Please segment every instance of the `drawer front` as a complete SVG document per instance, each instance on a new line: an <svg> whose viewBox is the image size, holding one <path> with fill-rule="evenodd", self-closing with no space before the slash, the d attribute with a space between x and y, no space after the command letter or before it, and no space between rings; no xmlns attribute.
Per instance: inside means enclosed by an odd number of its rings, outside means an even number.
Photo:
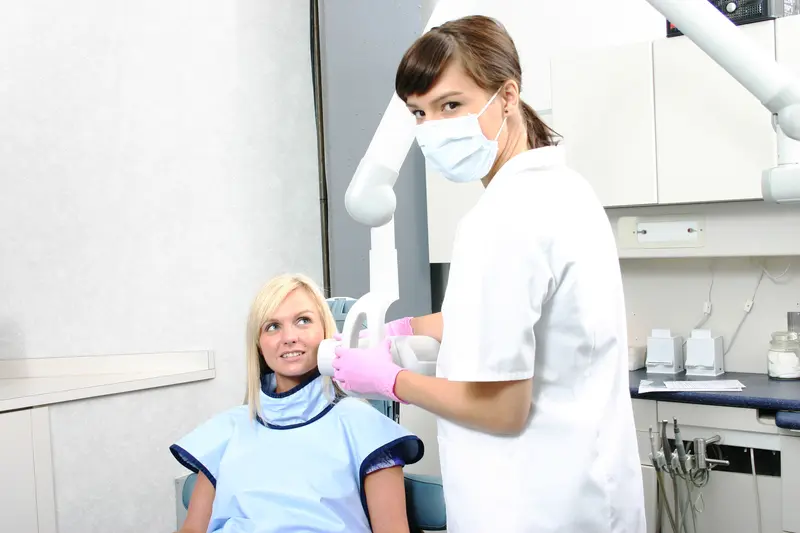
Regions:
<svg viewBox="0 0 800 533"><path fill-rule="evenodd" d="M638 447L640 459L640 464L647 466L652 464L649 457L650 449L649 430L652 426L653 432L658 431L657 402L650 400L634 399L632 400Z"/></svg>
<svg viewBox="0 0 800 533"><path fill-rule="evenodd" d="M773 418L760 420L757 409L752 409L701 405L658 401L657 417L660 421L665 419L672 423L673 418L677 418L680 426L691 426L777 435L779 432Z"/></svg>

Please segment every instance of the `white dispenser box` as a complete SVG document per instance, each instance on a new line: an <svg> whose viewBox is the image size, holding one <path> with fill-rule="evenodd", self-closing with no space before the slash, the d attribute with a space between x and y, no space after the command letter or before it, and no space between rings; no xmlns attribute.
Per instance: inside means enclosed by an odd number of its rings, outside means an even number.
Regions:
<svg viewBox="0 0 800 533"><path fill-rule="evenodd" d="M687 352L685 365L687 372L686 376L709 376L713 377L718 376L724 373L724 363L723 340L721 336L713 337L710 330L700 329L694 329L687 341Z"/></svg>
<svg viewBox="0 0 800 533"><path fill-rule="evenodd" d="M669 329L653 329L647 340L646 373L675 375L684 371L683 347L683 337L679 336L673 336Z"/></svg>

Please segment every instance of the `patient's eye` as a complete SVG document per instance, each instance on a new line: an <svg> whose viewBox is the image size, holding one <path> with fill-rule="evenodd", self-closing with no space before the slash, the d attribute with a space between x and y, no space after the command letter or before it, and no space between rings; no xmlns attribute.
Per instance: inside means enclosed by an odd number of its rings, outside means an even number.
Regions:
<svg viewBox="0 0 800 533"><path fill-rule="evenodd" d="M277 324L273 322L274 323L268 323L264 325L263 331L266 333L272 332L277 330L278 326Z"/></svg>
<svg viewBox="0 0 800 533"><path fill-rule="evenodd" d="M311 318L303 316L305 317L300 317L297 322L301 325L307 325L312 323Z"/></svg>

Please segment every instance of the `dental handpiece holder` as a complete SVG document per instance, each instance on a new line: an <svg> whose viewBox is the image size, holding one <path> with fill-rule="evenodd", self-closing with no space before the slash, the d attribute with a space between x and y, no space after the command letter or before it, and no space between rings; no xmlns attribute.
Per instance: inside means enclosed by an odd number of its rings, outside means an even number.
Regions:
<svg viewBox="0 0 800 533"><path fill-rule="evenodd" d="M669 329L654 329L647 340L646 371L649 374L666 374L673 375L678 374L684 371L683 345L683 338L680 336L674 336Z"/></svg>
<svg viewBox="0 0 800 533"><path fill-rule="evenodd" d="M691 336L687 339L686 350L686 359L685 364L687 376L700 376L715 377L724 373L724 362L723 341L722 337L718 336L714 337L710 330L696 329L691 332Z"/></svg>
<svg viewBox="0 0 800 533"><path fill-rule="evenodd" d="M382 306L372 306L374 312L370 314L357 308L358 301L346 317L341 341L334 339L326 339L321 342L318 349L318 367L321 374L333 378L335 371L333 365L336 347L343 346L365 348L377 346L384 340L384 322L385 310L381 310ZM422 375L435 376L440 343L432 337L414 335L412 336L397 336L389 337L391 355L394 363L402 368ZM370 400L391 400L381 395L368 395L345 391L348 396ZM366 318L369 335L360 339L361 326ZM366 303L371 299L366 295L362 299L367 298Z"/></svg>
<svg viewBox="0 0 800 533"><path fill-rule="evenodd" d="M675 449L671 448L667 434L668 420L662 420L660 432L654 432L651 426L650 431L650 445L651 449L650 458L654 468L658 471L666 472L672 475L679 474L692 476L701 471L709 471L716 466L730 466L729 460L710 458L707 454L707 449L709 445L721 443L721 438L718 434L707 438L692 438L692 449L690 454L685 450L677 420L673 418Z"/></svg>
<svg viewBox="0 0 800 533"><path fill-rule="evenodd" d="M719 443L721 439L717 434L707 439L699 438L694 438L695 459L696 469L709 469L714 467L712 466L729 466L729 461L720 459L715 459L707 457L707 446L711 444Z"/></svg>

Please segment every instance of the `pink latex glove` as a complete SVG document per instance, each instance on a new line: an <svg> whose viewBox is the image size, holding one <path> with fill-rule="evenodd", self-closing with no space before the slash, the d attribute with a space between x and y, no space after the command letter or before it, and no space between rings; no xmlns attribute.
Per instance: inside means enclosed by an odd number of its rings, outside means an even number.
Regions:
<svg viewBox="0 0 800 533"><path fill-rule="evenodd" d="M411 324L412 317L406 317L388 322L385 326L384 332L386 337L399 336L410 336L414 334ZM364 338L368 336L368 329L362 329L359 334L359 338ZM340 333L334 334L334 339L338 341L342 341L342 337Z"/></svg>
<svg viewBox="0 0 800 533"><path fill-rule="evenodd" d="M385 339L378 347L365 349L340 347L335 348L335 358L332 365L335 370L334 378L344 390L362 394L379 394L395 401L405 403L395 395L394 388L397 375L404 369L394 363L390 351L390 339Z"/></svg>

